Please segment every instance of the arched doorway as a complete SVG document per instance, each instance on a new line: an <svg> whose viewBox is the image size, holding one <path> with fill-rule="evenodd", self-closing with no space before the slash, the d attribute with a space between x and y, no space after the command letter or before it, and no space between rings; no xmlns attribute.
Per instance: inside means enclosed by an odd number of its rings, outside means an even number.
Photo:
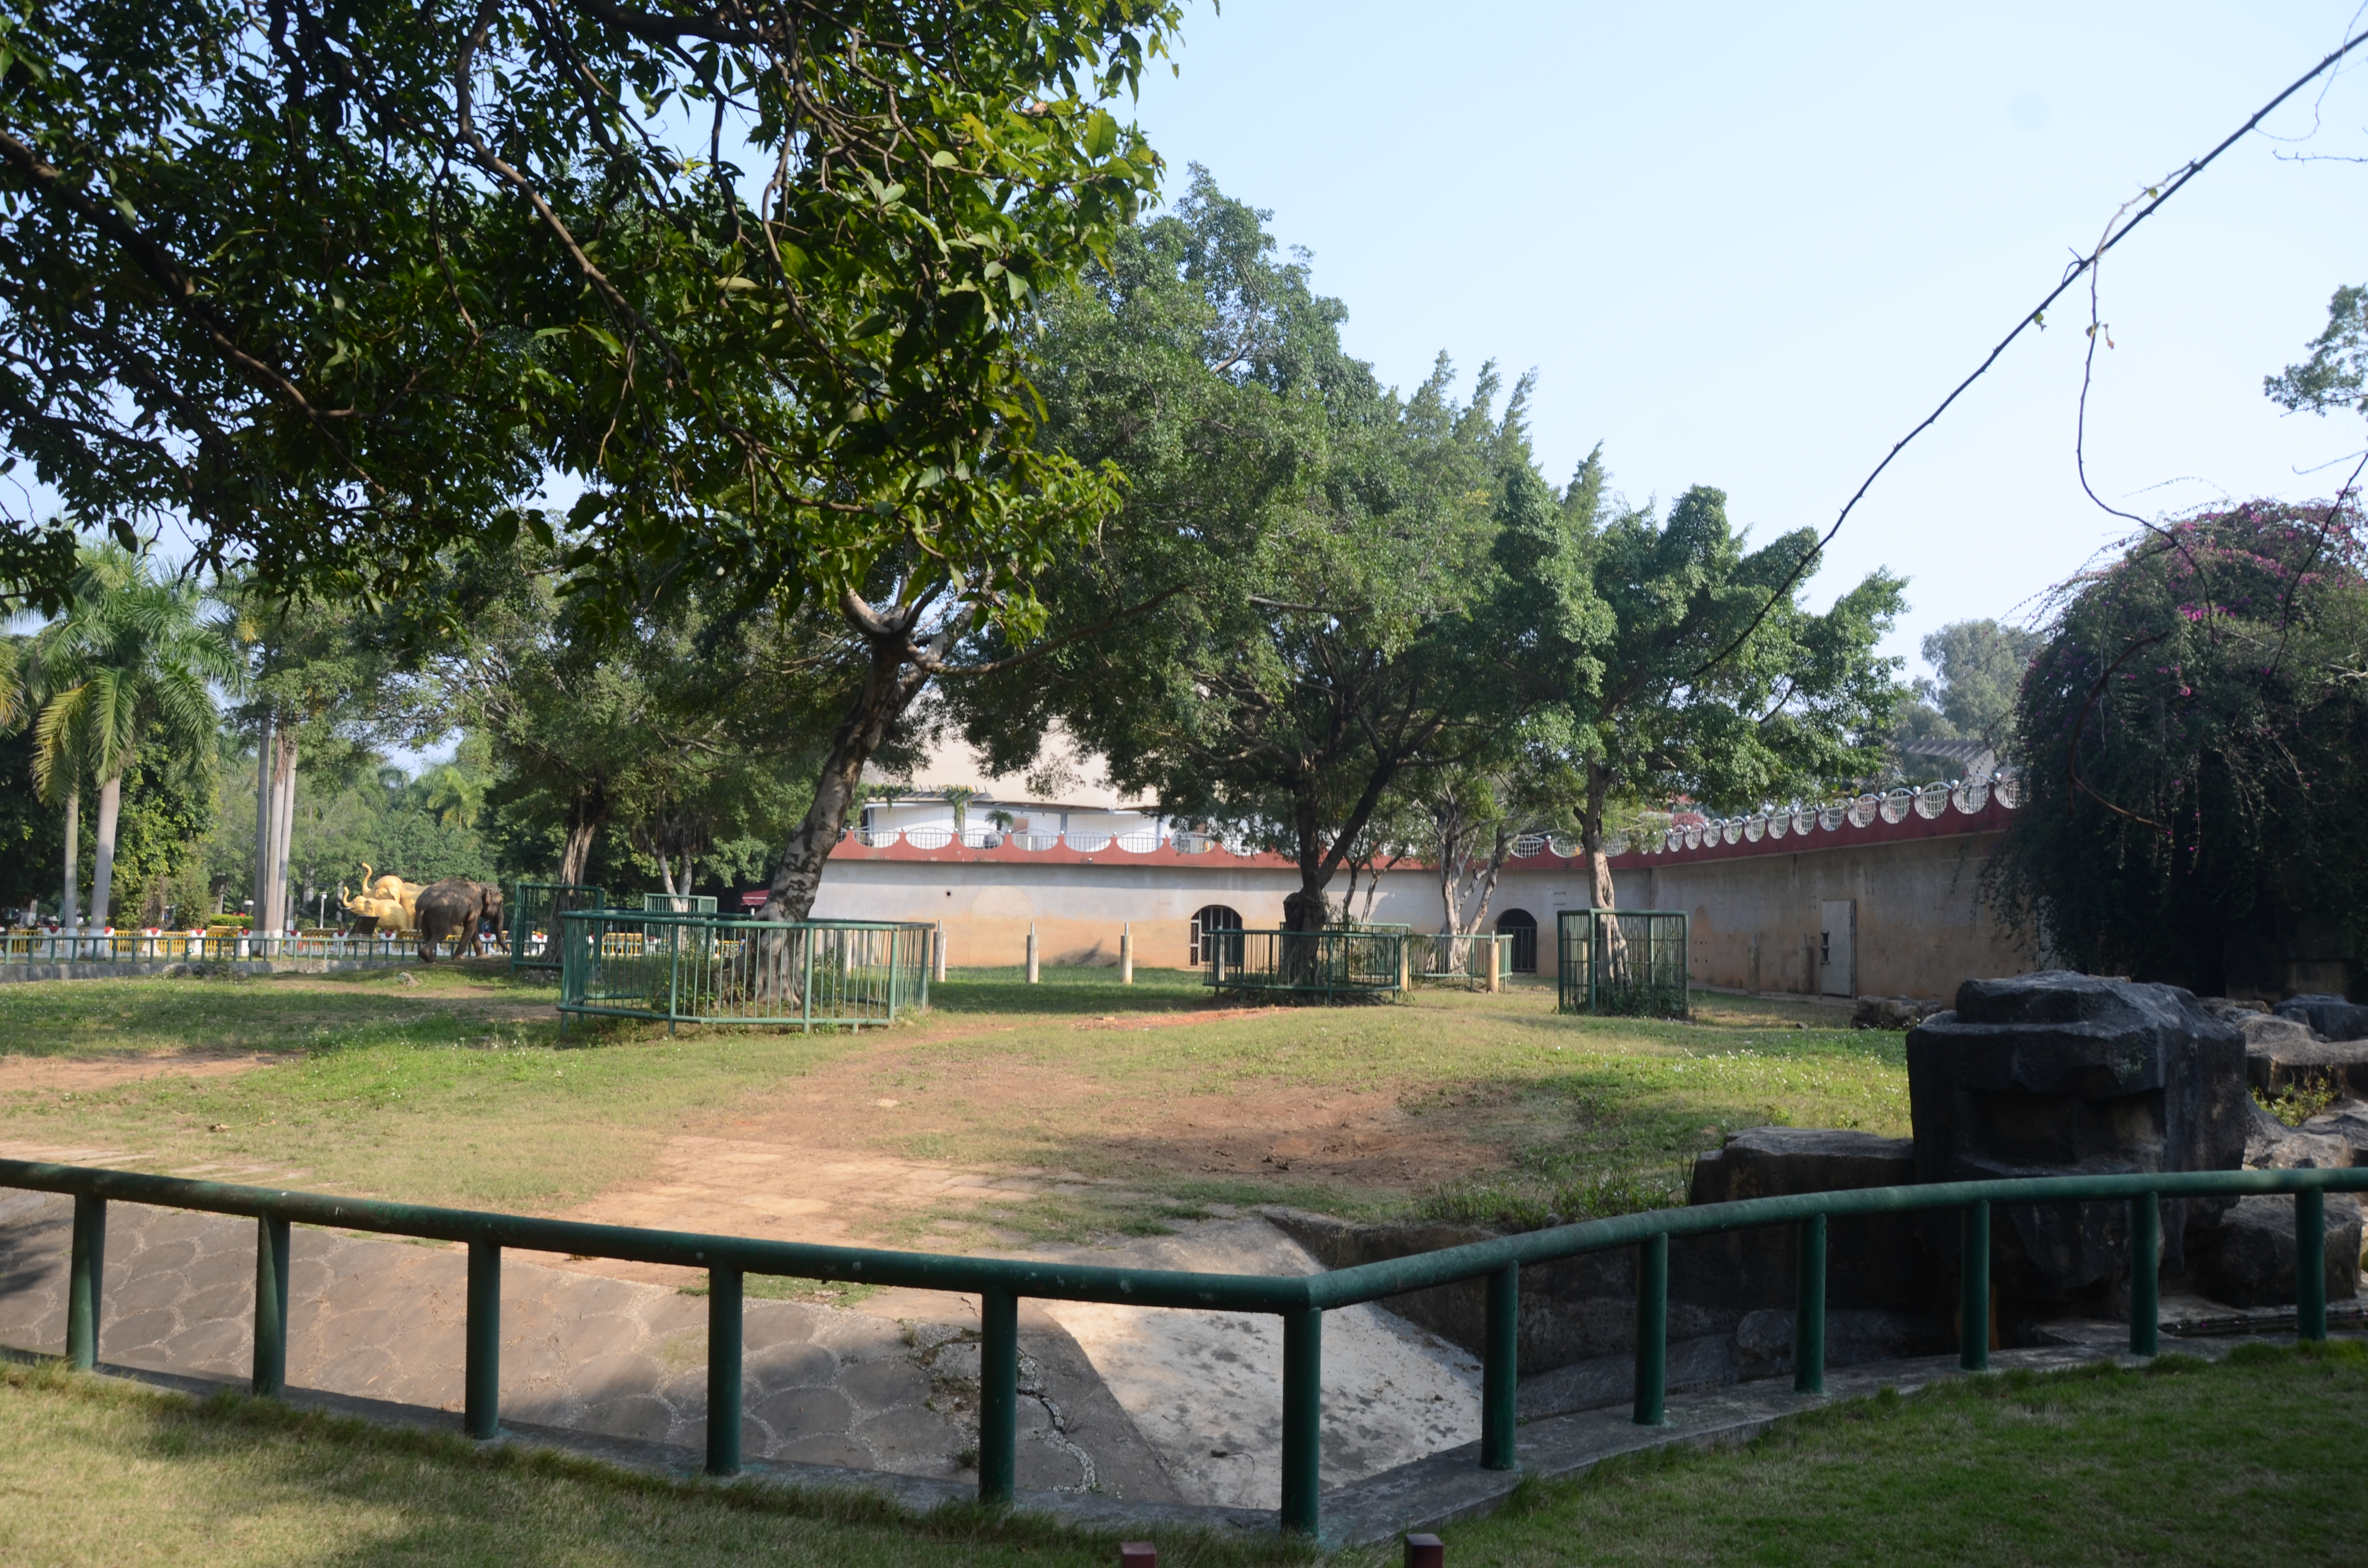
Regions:
<svg viewBox="0 0 2368 1568"><path fill-rule="evenodd" d="M1190 965L1199 968L1210 961L1214 955L1214 943L1207 937L1207 933L1225 930L1239 931L1245 927L1242 916L1228 905L1209 905L1196 911L1190 922ZM1231 963L1239 964L1243 940L1237 937L1233 939L1228 958Z"/></svg>
<svg viewBox="0 0 2368 1568"><path fill-rule="evenodd" d="M1515 973L1535 974L1538 971L1538 929L1536 918L1525 910L1515 908L1503 911L1495 921L1495 930L1500 935L1511 935L1509 971Z"/></svg>

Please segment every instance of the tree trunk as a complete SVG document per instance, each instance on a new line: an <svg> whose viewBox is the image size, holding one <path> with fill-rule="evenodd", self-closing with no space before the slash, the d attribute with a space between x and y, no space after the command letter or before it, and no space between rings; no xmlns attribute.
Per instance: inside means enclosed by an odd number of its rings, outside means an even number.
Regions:
<svg viewBox="0 0 2368 1568"><path fill-rule="evenodd" d="M277 727L274 718L267 713L260 727L257 743L256 814L250 916L250 931L259 934L266 926L268 918L273 848L276 839L276 798L274 766L277 749Z"/></svg>
<svg viewBox="0 0 2368 1568"><path fill-rule="evenodd" d="M578 788L571 797L566 838L558 878L563 884L576 885L583 883L599 829L606 824L610 809L603 782L597 782Z"/></svg>
<svg viewBox="0 0 2368 1568"><path fill-rule="evenodd" d="M290 920L289 876L290 858L298 758L297 742L291 730L283 725L276 733L273 759L274 803L269 929L276 933L286 928Z"/></svg>
<svg viewBox="0 0 2368 1568"><path fill-rule="evenodd" d="M1590 906L1613 918L1593 922L1598 931L1588 962L1602 970L1595 978L1596 987L1626 985L1630 976L1630 954L1625 936L1616 916L1615 891L1609 858L1603 847L1603 819L1611 787L1610 771L1598 764L1588 764L1586 797L1580 814L1581 844L1590 869Z"/></svg>
<svg viewBox="0 0 2368 1568"><path fill-rule="evenodd" d="M108 923L111 901L111 889L121 790L121 775L106 779L99 791L97 824L91 922L94 927L104 930Z"/></svg>
<svg viewBox="0 0 2368 1568"><path fill-rule="evenodd" d="M1588 765L1587 792L1580 816L1581 843L1590 869L1590 906L1608 911L1616 908L1615 892L1609 858L1603 848L1603 818L1610 790L1610 775L1600 765Z"/></svg>
<svg viewBox="0 0 2368 1568"><path fill-rule="evenodd" d="M64 858L61 921L61 930L68 936L74 935L79 910L79 790L70 784L64 804Z"/></svg>
<svg viewBox="0 0 2368 1568"><path fill-rule="evenodd" d="M834 731L810 808L785 846L769 881L768 896L757 916L762 920L801 922L809 919L827 858L842 837L849 813L859 802L861 770L898 721L928 683L928 673L907 660L901 637L894 642L875 638L863 686L845 718Z"/></svg>

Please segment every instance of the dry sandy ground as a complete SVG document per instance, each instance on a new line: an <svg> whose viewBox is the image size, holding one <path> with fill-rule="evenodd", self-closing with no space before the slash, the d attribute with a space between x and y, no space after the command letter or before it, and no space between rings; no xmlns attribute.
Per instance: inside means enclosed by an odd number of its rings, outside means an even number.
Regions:
<svg viewBox="0 0 2368 1568"><path fill-rule="evenodd" d="M1054 1063L1001 1059L918 1061L923 1049L970 1030L882 1038L877 1048L823 1066L768 1101L667 1139L646 1178L610 1189L566 1215L583 1221L811 1243L973 1251L983 1240L971 1214L978 1206L1066 1193L1125 1194L1130 1171L1149 1177L1284 1179L1407 1195L1495 1163L1493 1152L1442 1117L1408 1117L1395 1090L1311 1092L1304 1087L1249 1085L1154 1099ZM913 1144L965 1139L1006 1118L1015 1124L1092 1129L1061 1151L1095 1165L1092 1177L1052 1160L1030 1163L913 1157ZM1257 1014L1261 1008L1082 1020L1072 1028L1172 1029ZM637 1279L678 1279L683 1271L598 1261L581 1266ZM884 1305L905 1313L929 1302L894 1291Z"/></svg>
<svg viewBox="0 0 2368 1568"><path fill-rule="evenodd" d="M242 1073L277 1058L262 1053L231 1056L208 1052L168 1052L133 1057L97 1059L70 1059L15 1054L0 1055L0 1093L28 1090L81 1092L162 1077L211 1077Z"/></svg>

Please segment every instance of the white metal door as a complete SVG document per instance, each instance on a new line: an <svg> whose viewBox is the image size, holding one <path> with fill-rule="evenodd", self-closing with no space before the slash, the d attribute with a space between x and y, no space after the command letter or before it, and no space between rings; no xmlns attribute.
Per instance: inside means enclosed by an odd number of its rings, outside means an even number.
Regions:
<svg viewBox="0 0 2368 1568"><path fill-rule="evenodd" d="M1855 903L1851 900L1822 901L1819 971L1821 994L1854 997L1856 994L1855 954Z"/></svg>

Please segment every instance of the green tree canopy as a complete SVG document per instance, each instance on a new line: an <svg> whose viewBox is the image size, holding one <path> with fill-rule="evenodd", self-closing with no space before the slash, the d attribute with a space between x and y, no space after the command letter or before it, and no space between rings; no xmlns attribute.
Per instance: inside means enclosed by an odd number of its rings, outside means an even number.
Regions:
<svg viewBox="0 0 2368 1568"><path fill-rule="evenodd" d="M1725 493L1702 485L1685 492L1662 521L1650 510L1611 504L1600 452L1586 460L1558 502L1522 481L1523 498L1498 545L1499 560L1517 587L1508 599L1508 675L1542 689L1533 740L1543 759L1568 769L1581 841L1593 865L1594 902L1602 908L1614 903L1605 847L1605 817L1627 796L1691 800L1713 810L1741 808L1864 776L1879 764L1873 741L1898 702L1897 663L1873 652L1901 606L1902 583L1885 572L1873 573L1819 614L1804 607L1799 586L1782 590L1803 553L1817 548L1813 529L1785 533L1755 550L1727 521Z"/></svg>
<svg viewBox="0 0 2368 1568"><path fill-rule="evenodd" d="M1160 52L1178 14L1170 0L722 5L338 0L316 6L198 0L71 0L28 10L0 33L0 437L86 520L131 531L186 516L205 561L246 559L275 587L403 584L449 544L534 524L518 505L552 468L585 478L583 573L611 583L728 562L766 590L855 581L881 549L911 540L966 563L1005 556L1045 519L1011 323L1130 218L1156 160L1103 106ZM70 540L22 516L0 528L0 583L54 603L70 569Z"/></svg>
<svg viewBox="0 0 2368 1568"><path fill-rule="evenodd" d="M2260 500L2185 518L2137 537L2113 562L2059 589L2044 645L2023 687L2016 722L2028 796L1990 875L1991 895L2012 918L2029 920L2059 960L2084 970L2175 983L2209 994L2235 986L2281 990L2287 957L2357 958L2368 901L2368 586L2356 510Z"/></svg>
<svg viewBox="0 0 2368 1568"><path fill-rule="evenodd" d="M2290 410L2322 414L2347 407L2368 415L2368 285L2339 287L2329 304L2328 324L2319 336L2309 344L2311 358L2263 381L2265 394Z"/></svg>
<svg viewBox="0 0 2368 1568"><path fill-rule="evenodd" d="M1470 403L1456 402L1446 361L1406 400L1384 392L1338 340L1343 307L1313 293L1303 264L1277 259L1261 213L1226 197L1200 169L1176 210L1121 236L1080 291L1050 302L1040 353L1051 440L1082 462L1117 464L1129 480L1125 506L1092 540L1047 566L1048 651L1004 669L964 675L949 687L957 712L998 772L1028 767L1054 722L1108 763L1115 783L1155 794L1169 815L1244 834L1296 859L1302 884L1285 903L1288 926L1313 930L1335 912L1328 891L1400 773L1452 758L1483 743L1499 689L1479 655L1475 610L1494 589L1492 466L1521 444L1520 397L1501 420L1489 410L1497 381L1485 372ZM1020 655L1008 639L987 638L984 659Z"/></svg>

